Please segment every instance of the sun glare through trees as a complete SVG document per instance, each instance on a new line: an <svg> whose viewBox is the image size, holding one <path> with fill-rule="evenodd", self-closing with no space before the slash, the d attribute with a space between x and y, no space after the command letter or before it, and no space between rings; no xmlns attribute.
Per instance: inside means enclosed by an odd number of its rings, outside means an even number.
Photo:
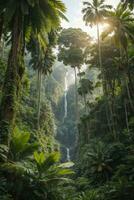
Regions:
<svg viewBox="0 0 134 200"><path fill-rule="evenodd" d="M0 200L134 200L134 0L29 0L0 0Z"/></svg>

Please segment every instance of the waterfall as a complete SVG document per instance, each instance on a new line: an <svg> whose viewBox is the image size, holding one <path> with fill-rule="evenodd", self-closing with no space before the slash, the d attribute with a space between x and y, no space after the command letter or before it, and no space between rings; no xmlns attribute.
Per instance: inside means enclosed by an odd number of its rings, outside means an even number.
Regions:
<svg viewBox="0 0 134 200"><path fill-rule="evenodd" d="M67 105L68 107L67 102L67 97L68 85L67 80L68 72L66 72L65 79L65 83L64 96L64 120L67 116Z"/></svg>
<svg viewBox="0 0 134 200"><path fill-rule="evenodd" d="M70 149L68 148L66 148L67 156L67 157L66 159L69 163L71 159L70 158Z"/></svg>

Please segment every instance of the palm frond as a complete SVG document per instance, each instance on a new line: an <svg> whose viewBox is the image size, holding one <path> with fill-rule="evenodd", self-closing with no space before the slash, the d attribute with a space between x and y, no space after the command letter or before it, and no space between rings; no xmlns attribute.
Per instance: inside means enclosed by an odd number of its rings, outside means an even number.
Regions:
<svg viewBox="0 0 134 200"><path fill-rule="evenodd" d="M9 148L5 145L0 144L0 162L3 162L7 160L7 156L8 154Z"/></svg>

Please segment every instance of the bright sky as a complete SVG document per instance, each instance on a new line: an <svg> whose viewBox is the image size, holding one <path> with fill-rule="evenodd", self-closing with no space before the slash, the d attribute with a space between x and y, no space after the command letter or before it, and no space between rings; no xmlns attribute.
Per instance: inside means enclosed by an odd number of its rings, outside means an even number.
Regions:
<svg viewBox="0 0 134 200"><path fill-rule="evenodd" d="M77 28L81 28L85 31L89 33L92 37L96 38L96 28L92 28L92 29L88 27L85 26L85 24L82 19L83 17L81 11L83 7L83 1L88 1L86 0L63 0L63 1L65 4L67 8L67 13L66 15L69 20L69 23L64 21L62 24L63 27L65 28L72 27ZM115 7L119 2L119 0L106 0L106 4L109 4L114 6ZM91 2L93 1L91 0L90 0Z"/></svg>

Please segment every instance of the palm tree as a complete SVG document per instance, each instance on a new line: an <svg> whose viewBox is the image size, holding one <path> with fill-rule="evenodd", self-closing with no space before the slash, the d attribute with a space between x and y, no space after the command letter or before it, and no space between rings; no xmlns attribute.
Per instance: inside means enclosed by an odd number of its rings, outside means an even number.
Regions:
<svg viewBox="0 0 134 200"><path fill-rule="evenodd" d="M109 22L109 26L102 34L102 38L104 38L110 35L111 34L113 34L113 36L116 46L119 48L120 52L120 68L121 68L125 65L126 67L122 70L125 72L124 77L125 75L126 87L127 92L131 107L134 110L133 102L132 101L129 87L128 83L128 79L131 83L131 80L129 80L130 76L129 75L129 71L128 67L129 63L128 52L128 45L129 41L134 41L134 30L133 25L134 21L133 12L132 12L121 3L119 3L117 7L114 11L109 12L109 16L106 20L108 24ZM126 64L123 63L125 62ZM127 78L126 76L127 74Z"/></svg>
<svg viewBox="0 0 134 200"><path fill-rule="evenodd" d="M24 72L24 53L25 49L26 35L31 36L31 33L38 35L40 33L46 33L50 31L52 27L56 27L59 26L61 17L64 17L65 7L61 1L57 0L47 1L43 0L35 1L11 1L1 0L2 9L0 11L0 15L4 10L4 22L8 27L10 33L11 31L11 49L9 54L8 63L5 79L3 90L3 94L1 104L0 118L0 122L1 142L7 143L7 136L12 130L15 119L16 109L16 104L19 88L19 84L21 84L21 80L23 76Z"/></svg>
<svg viewBox="0 0 134 200"><path fill-rule="evenodd" d="M93 174L93 181L101 182L109 180L110 174L111 176L112 170L113 170L111 165L112 161L112 158L110 158L109 151L109 147L106 147L106 146L103 142L99 141L95 141L90 147L87 153L87 160L89 167L91 171L89 172Z"/></svg>
<svg viewBox="0 0 134 200"><path fill-rule="evenodd" d="M102 62L101 49L100 32L100 28L99 26L104 20L107 15L109 9L113 8L111 7L113 6L104 4L105 0L93 0L91 4L89 1L87 1L83 3L86 7L82 10L83 15L84 13L83 19L86 23L86 25L90 25L92 27L94 25L96 25L97 29L98 48L99 62L99 64L101 72L102 72ZM103 88L104 90L104 85Z"/></svg>
<svg viewBox="0 0 134 200"><path fill-rule="evenodd" d="M123 2L126 7L127 5L131 8L129 9L133 9L134 7L134 0L121 0L121 2Z"/></svg>
<svg viewBox="0 0 134 200"><path fill-rule="evenodd" d="M56 57L54 56L53 49L56 43L57 35L57 30L52 30L48 35L48 42L46 45L42 46L40 42L35 38L31 40L30 45L30 51L32 52L31 57L32 55L31 62L32 68L36 71L37 71L38 76L37 79L37 90L38 94L37 107L37 129L40 130L40 122L39 124L40 119L41 95L42 76L42 75L46 76L50 74L52 71L52 67L55 61Z"/></svg>
<svg viewBox="0 0 134 200"><path fill-rule="evenodd" d="M51 47L47 47L46 51L44 55L44 58L43 58L41 63L39 64L37 69L38 73L38 84L37 88L38 92L38 99L37 114L37 128L39 131L40 127L40 122L39 124L40 118L40 114L41 94L42 77L42 75L46 76L50 74L51 72L52 74L52 68L56 58L54 55Z"/></svg>
<svg viewBox="0 0 134 200"><path fill-rule="evenodd" d="M116 9L113 10L115 11L110 11L106 20L105 20L109 25L102 34L102 37L103 39L113 33L114 35L114 39L116 44L120 49L120 54L124 53L121 51L124 50L127 54L127 51L129 39L132 40L134 40L134 32L133 25L134 19L133 14L129 9L124 7L122 3L119 3Z"/></svg>

